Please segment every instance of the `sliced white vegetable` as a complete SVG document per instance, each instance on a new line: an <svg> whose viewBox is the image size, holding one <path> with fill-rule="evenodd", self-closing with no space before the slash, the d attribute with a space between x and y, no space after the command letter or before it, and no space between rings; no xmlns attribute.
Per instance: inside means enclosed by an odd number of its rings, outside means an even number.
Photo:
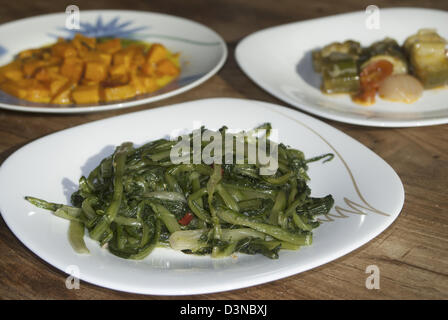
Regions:
<svg viewBox="0 0 448 320"><path fill-rule="evenodd" d="M412 103L419 99L422 95L424 89L422 85L419 80L412 76L407 74L400 74L396 75L392 75L386 78L381 84L379 88L379 93L380 97L386 100L395 102L399 102Z"/></svg>
<svg viewBox="0 0 448 320"><path fill-rule="evenodd" d="M150 192L145 194L145 197L152 198L157 198L163 200L173 201L177 201L186 202L186 200L183 194L177 192L161 191L158 191L154 192Z"/></svg>
<svg viewBox="0 0 448 320"><path fill-rule="evenodd" d="M171 234L169 238L170 247L176 250L197 250L208 245L206 244L208 243L200 241L200 239L205 230L180 230L182 231L177 231Z"/></svg>

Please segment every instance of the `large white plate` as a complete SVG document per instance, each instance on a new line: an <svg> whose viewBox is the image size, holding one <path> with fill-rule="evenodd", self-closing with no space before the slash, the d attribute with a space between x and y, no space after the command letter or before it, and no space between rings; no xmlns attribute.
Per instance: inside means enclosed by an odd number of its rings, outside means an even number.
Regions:
<svg viewBox="0 0 448 320"><path fill-rule="evenodd" d="M387 36L394 38L400 43L421 28L435 28L441 36L448 38L448 12L435 10L410 8L395 8L391 9L379 9L380 29L367 29L366 20L369 16L364 12L356 12L289 24L258 31L242 40L236 48L236 60L243 71L259 86L278 98L298 108L322 117L348 123L370 126L399 127L420 126L448 123L448 89L425 90L422 98L413 104L387 102L378 98L375 105L366 107L353 103L348 95L331 96L322 94L320 90L320 76L314 72L311 63L311 51L332 42L352 39L360 42L364 47Z"/></svg>
<svg viewBox="0 0 448 320"><path fill-rule="evenodd" d="M28 18L0 25L0 66L9 63L18 52L26 49L40 47L55 42L58 37L71 38L77 32L94 37L115 37L140 40L151 43L158 42L163 44L173 52L180 52L181 73L178 79L167 86L155 92L116 102L76 106L77 105L63 106L29 102L12 96L0 90L0 108L30 112L61 113L80 113L104 111L135 106L150 103L182 93L199 85L215 74L223 65L227 56L227 48L223 39L216 33L204 25L182 18L163 14L140 11L110 10L85 11L80 10L80 30L70 30L64 27L68 16L64 13L51 14Z"/></svg>
<svg viewBox="0 0 448 320"><path fill-rule="evenodd" d="M345 134L322 122L299 112L275 105L256 101L233 99L207 99L184 103L157 109L138 112L94 122L58 132L37 140L23 147L8 158L0 168L0 210L6 223L16 236L31 250L40 257L60 270L68 272L70 266L78 266L81 280L113 289L137 293L165 295L183 295L215 292L250 286L286 277L319 266L344 255L373 239L396 219L404 203L404 191L401 181L392 168L373 152ZM67 240L68 222L36 207L24 200L24 196L30 195L56 202L68 203L70 194L76 189L79 177L90 172L102 158L112 153L115 146L125 141L132 141L137 145L181 131L186 132L202 124L213 130L225 125L232 129L249 129L269 120L278 132L279 140L303 151L308 158L332 151L336 156L331 162L310 164L310 171L312 195L321 196L332 194L335 199L335 206L329 217L321 217L323 224L315 231L313 244L298 251L282 251L278 260L270 260L262 256L240 255L236 258L215 259L188 255L165 248L157 249L143 261L131 261L115 257L86 236L86 242L91 252L90 256L76 255Z"/></svg>

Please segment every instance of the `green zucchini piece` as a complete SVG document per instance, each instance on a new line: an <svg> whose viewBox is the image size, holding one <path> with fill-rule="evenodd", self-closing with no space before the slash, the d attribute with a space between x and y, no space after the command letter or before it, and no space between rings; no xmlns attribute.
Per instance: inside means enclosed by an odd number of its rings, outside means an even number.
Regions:
<svg viewBox="0 0 448 320"><path fill-rule="evenodd" d="M314 70L319 73L323 71L323 66L326 60L332 55L336 53L346 55L355 59L358 59L362 51L360 43L352 40L348 40L343 42L334 42L327 45L320 50L316 50L312 52L312 61Z"/></svg>
<svg viewBox="0 0 448 320"><path fill-rule="evenodd" d="M362 59L360 59L360 70L361 70L368 65L373 62L380 60L386 60L390 62L394 67L393 74L403 74L408 73L408 65L405 54L402 49L397 42L393 39L389 38L385 38L384 40L378 41L374 43L364 50L364 54Z"/></svg>
<svg viewBox="0 0 448 320"><path fill-rule="evenodd" d="M321 90L325 93L329 94L336 93L353 93L358 91L360 84L356 59L346 54L334 53L325 60L323 67L323 78Z"/></svg>
<svg viewBox="0 0 448 320"><path fill-rule="evenodd" d="M425 89L448 85L448 60L446 47L447 43L446 39L437 34L435 30L427 29L422 29L416 34L411 36L405 41L404 48L409 57L413 73L422 83Z"/></svg>

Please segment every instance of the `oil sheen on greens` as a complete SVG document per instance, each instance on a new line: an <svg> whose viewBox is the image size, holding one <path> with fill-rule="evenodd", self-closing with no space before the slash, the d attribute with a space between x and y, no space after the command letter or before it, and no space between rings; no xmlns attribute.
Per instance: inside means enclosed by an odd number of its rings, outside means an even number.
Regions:
<svg viewBox="0 0 448 320"><path fill-rule="evenodd" d="M79 190L71 195L72 206L51 203L32 197L25 198L37 207L50 210L57 216L70 220L69 241L77 253L89 253L84 241L84 233L115 255L128 259L143 259L157 247L169 247L190 254L210 255L215 258L228 256L236 252L248 254L260 254L273 259L277 259L279 250L298 250L301 246L312 245L312 230L320 225L315 216L328 214L334 202L331 194L321 198L311 197L307 173L308 163L322 159L326 162L334 158L331 153L309 159L305 158L303 152L278 143L278 169L273 176L260 175L260 164L240 164L173 164L170 159L170 150L178 141L160 139L136 148L130 143L124 143L115 149L114 154L106 158L86 177L80 177ZM260 128L269 137L271 126L268 122L245 134L245 148L248 149L248 143L258 143ZM227 128L223 126L219 131L224 140ZM268 138L267 149L272 148L273 144ZM202 142L203 149L210 142Z"/></svg>

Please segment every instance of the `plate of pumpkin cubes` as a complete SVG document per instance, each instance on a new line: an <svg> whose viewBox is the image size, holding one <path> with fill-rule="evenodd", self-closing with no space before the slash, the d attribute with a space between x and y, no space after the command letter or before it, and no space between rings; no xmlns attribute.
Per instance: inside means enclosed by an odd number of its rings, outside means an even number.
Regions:
<svg viewBox="0 0 448 320"><path fill-rule="evenodd" d="M15 97L32 102L52 104L56 107L79 106L128 100L144 94L153 93L169 84L178 77L181 72L179 61L179 53L173 53L162 44L158 43L150 44L140 41L115 38L94 38L76 34L73 39L68 40L61 38L54 44L34 49L28 49L20 52L13 61L0 68L0 89Z"/></svg>

